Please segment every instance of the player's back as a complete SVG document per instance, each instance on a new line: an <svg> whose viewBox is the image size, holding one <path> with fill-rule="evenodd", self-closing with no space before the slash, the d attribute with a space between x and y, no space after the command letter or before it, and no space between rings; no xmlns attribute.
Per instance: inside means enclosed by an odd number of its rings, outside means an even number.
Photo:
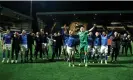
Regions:
<svg viewBox="0 0 133 80"><path fill-rule="evenodd" d="M4 34L3 39L6 44L11 44L11 34L10 33L8 34Z"/></svg>
<svg viewBox="0 0 133 80"><path fill-rule="evenodd" d="M27 34L23 35L21 35L21 43L23 44L27 44Z"/></svg>
<svg viewBox="0 0 133 80"><path fill-rule="evenodd" d="M67 46L72 47L76 46L75 45L75 38L73 36L69 36L69 37L67 41Z"/></svg>

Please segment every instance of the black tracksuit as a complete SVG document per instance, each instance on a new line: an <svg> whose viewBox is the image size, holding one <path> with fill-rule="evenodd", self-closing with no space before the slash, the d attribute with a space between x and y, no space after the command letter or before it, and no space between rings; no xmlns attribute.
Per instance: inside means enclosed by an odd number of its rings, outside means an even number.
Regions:
<svg viewBox="0 0 133 80"><path fill-rule="evenodd" d="M15 51L16 61L18 58L18 56L20 48L20 40L19 36L15 37L13 34L12 38L13 42L12 43L12 49L11 58L13 61L14 57L14 53Z"/></svg>
<svg viewBox="0 0 133 80"><path fill-rule="evenodd" d="M60 57L61 53L61 46L63 45L63 41L61 40L63 40L61 35L59 36L57 36L56 43L57 48L58 58Z"/></svg>
<svg viewBox="0 0 133 80"><path fill-rule="evenodd" d="M30 34L29 33L27 37L28 45L27 43L28 47L28 54L29 52L30 50L30 60L32 60L32 46L34 43L34 37Z"/></svg>
<svg viewBox="0 0 133 80"><path fill-rule="evenodd" d="M128 53L128 49L130 49L130 53L132 55L132 45L131 45L131 42L132 41L131 38L127 38L126 53ZM127 55L127 54L126 55Z"/></svg>
<svg viewBox="0 0 133 80"><path fill-rule="evenodd" d="M112 49L112 53L111 58L112 56L111 60L113 61L115 55L115 61L117 61L117 57L119 53L119 49L120 41L120 37L118 36L113 36L112 39L112 46L111 44Z"/></svg>
<svg viewBox="0 0 133 80"><path fill-rule="evenodd" d="M127 56L127 49L126 51L127 43L127 37L123 37L121 40L122 48L122 55L124 52L125 49L125 53Z"/></svg>
<svg viewBox="0 0 133 80"><path fill-rule="evenodd" d="M40 36L39 37L35 37L36 44L35 49L35 57L37 60L38 52L40 52L40 58L42 58L42 40Z"/></svg>

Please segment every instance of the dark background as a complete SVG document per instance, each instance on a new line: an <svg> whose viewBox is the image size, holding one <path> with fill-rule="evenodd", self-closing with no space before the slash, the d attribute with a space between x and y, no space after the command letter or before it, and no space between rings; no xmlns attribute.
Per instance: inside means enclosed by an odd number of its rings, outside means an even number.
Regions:
<svg viewBox="0 0 133 80"><path fill-rule="evenodd" d="M133 5L132 7L133 2L131 1L92 1L94 2L90 1L32 1L32 15L34 19L33 22L33 27L32 25L33 29L35 29L36 31L37 27L36 12L57 12L61 11L59 12L64 11L99 11L103 10L101 11L108 10L133 10ZM0 4L3 6L19 12L30 16L30 8L31 2L29 1L0 1Z"/></svg>
<svg viewBox="0 0 133 80"><path fill-rule="evenodd" d="M94 2L90 1L32 1L33 9L33 14L35 14L37 12L49 12L64 11L86 11L90 10L88 11L97 10L133 10L133 5L132 7L133 2L131 1L92 1ZM32 2L28 1L1 1L0 4L4 6L19 12L23 13L27 15L30 15L30 3Z"/></svg>

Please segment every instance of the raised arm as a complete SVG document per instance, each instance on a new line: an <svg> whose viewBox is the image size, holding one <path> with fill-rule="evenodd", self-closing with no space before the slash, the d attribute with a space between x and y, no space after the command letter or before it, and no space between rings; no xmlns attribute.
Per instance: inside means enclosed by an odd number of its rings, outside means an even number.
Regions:
<svg viewBox="0 0 133 80"><path fill-rule="evenodd" d="M92 28L88 30L90 32L95 29L96 25L95 23Z"/></svg>
<svg viewBox="0 0 133 80"><path fill-rule="evenodd" d="M3 48L4 42L4 38L5 38L3 34L3 37L1 41L1 44Z"/></svg>
<svg viewBox="0 0 133 80"><path fill-rule="evenodd" d="M133 38L131 36L131 44L133 42Z"/></svg>
<svg viewBox="0 0 133 80"><path fill-rule="evenodd" d="M11 44L13 44L13 40L14 34L12 34L11 37Z"/></svg>
<svg viewBox="0 0 133 80"><path fill-rule="evenodd" d="M112 31L106 36L109 37L113 34L114 30L114 28L112 28Z"/></svg>
<svg viewBox="0 0 133 80"><path fill-rule="evenodd" d="M113 34L113 31L111 32L106 36L109 37Z"/></svg>
<svg viewBox="0 0 133 80"><path fill-rule="evenodd" d="M49 38L50 36L45 37L47 38L47 40L51 39Z"/></svg>
<svg viewBox="0 0 133 80"><path fill-rule="evenodd" d="M131 35L128 30L124 27L124 29L127 33Z"/></svg>

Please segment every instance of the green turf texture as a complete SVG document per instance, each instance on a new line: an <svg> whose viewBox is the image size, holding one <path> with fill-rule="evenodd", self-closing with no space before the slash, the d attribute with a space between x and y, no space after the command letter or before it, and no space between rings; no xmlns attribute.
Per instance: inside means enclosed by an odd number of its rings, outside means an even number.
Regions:
<svg viewBox="0 0 133 80"><path fill-rule="evenodd" d="M78 66L72 67L68 67L68 63L64 61L53 62L41 61L41 63L28 63L20 64L22 63L14 64L6 64L0 63L0 80L133 80L133 57L130 56L130 54L128 54L128 57L122 56L118 58L119 63L115 64L110 64L110 63L106 65L104 64L92 64L92 63L87 66L89 67L83 67L85 66L80 67ZM78 62L75 63L78 64ZM2 51L1 54L2 56Z"/></svg>

